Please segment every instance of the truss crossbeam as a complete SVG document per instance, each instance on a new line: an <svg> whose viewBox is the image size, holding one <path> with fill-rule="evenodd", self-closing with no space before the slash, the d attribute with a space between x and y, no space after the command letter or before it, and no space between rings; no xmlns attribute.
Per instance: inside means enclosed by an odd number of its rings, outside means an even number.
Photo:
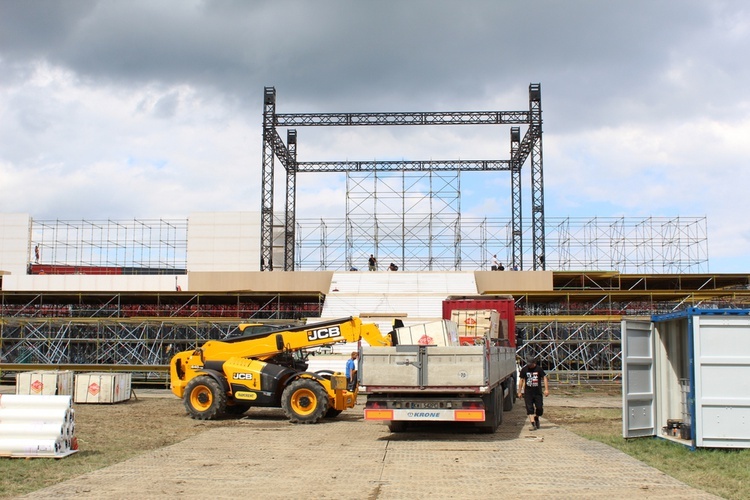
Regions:
<svg viewBox="0 0 750 500"><path fill-rule="evenodd" d="M510 160L415 160L409 161L403 160L397 161L336 161L300 162L296 163L298 172L366 172L389 171L510 171Z"/></svg>
<svg viewBox="0 0 750 500"><path fill-rule="evenodd" d="M468 111L466 112L387 112L365 113L296 113L276 114L274 126L283 127L310 126L360 126L383 125L391 126L404 125L471 125L506 124L530 124L530 113L526 111Z"/></svg>

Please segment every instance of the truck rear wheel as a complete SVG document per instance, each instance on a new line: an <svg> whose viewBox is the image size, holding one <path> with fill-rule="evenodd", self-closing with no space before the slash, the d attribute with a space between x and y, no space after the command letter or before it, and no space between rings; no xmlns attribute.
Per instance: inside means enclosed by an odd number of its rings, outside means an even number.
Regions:
<svg viewBox="0 0 750 500"><path fill-rule="evenodd" d="M515 389L515 379L511 376L503 385L507 387L508 393L504 396L503 403L503 411L511 411L514 405Z"/></svg>
<svg viewBox="0 0 750 500"><path fill-rule="evenodd" d="M406 431L408 426L408 422L402 421L389 421L388 424L389 431L393 433L398 433Z"/></svg>
<svg viewBox="0 0 750 500"><path fill-rule="evenodd" d="M210 420L219 416L225 412L227 399L227 395L216 380L209 376L203 375L194 378L187 384L184 399L184 404L186 409L192 418L202 420Z"/></svg>
<svg viewBox="0 0 750 500"><path fill-rule="evenodd" d="M303 378L292 382L284 391L281 398L282 408L285 414L292 423L317 423L328 412L329 406L329 400L327 392L317 381Z"/></svg>
<svg viewBox="0 0 750 500"><path fill-rule="evenodd" d="M501 405L502 391L501 386L498 386L493 389L489 395L483 397L485 405L485 418L484 422L478 424L479 431L483 433L494 433L502 422L502 410Z"/></svg>

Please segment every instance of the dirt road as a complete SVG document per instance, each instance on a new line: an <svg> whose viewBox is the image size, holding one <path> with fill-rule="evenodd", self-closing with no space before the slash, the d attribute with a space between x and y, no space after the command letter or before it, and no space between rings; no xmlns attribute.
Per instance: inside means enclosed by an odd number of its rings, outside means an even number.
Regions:
<svg viewBox="0 0 750 500"><path fill-rule="evenodd" d="M80 476L33 493L23 498L104 499L139 498L215 498L430 499L496 498L528 496L542 498L716 498L706 493L692 488L612 448L579 437L542 419L542 430L528 431L522 408L517 404L494 436L443 425L425 426L403 434L391 434L385 425L363 421L361 405L326 423L309 426L288 424L279 410L251 410L247 417L228 426L210 428L179 443L147 452L124 462ZM132 407L146 409L147 402ZM129 418L148 418L134 414Z"/></svg>

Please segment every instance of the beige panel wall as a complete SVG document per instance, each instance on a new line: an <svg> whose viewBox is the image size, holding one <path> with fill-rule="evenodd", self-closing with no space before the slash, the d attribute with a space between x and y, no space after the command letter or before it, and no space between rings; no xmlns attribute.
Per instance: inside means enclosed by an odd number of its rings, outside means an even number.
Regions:
<svg viewBox="0 0 750 500"><path fill-rule="evenodd" d="M28 263L32 260L32 250L29 239L31 219L28 214L19 214L0 214L0 270L10 274L19 275L25 275ZM45 255L41 255L42 260Z"/></svg>
<svg viewBox="0 0 750 500"><path fill-rule="evenodd" d="M87 292L97 291L108 292L135 292L174 291L178 285L181 290L187 290L188 286L186 275L47 275L23 275L9 275L3 277L2 288L6 291L63 291L74 292L78 291Z"/></svg>
<svg viewBox="0 0 750 500"><path fill-rule="evenodd" d="M243 291L276 293L281 291L288 292L316 292L325 294L329 292L333 275L333 271L305 272L291 272L276 271L272 272L188 272L188 279L191 292L226 291Z"/></svg>
<svg viewBox="0 0 750 500"><path fill-rule="evenodd" d="M553 271L475 271L475 280L477 285L478 293L483 294L492 294L512 292L541 291L551 291L553 288Z"/></svg>
<svg viewBox="0 0 750 500"><path fill-rule="evenodd" d="M222 271L256 271L260 269L260 212L207 212L190 214L188 225L187 267L189 271L203 272Z"/></svg>

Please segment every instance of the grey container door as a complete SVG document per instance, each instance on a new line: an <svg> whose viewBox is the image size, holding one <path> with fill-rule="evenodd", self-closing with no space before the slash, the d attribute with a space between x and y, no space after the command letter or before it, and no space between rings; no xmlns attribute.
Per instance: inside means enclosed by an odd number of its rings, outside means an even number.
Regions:
<svg viewBox="0 0 750 500"><path fill-rule="evenodd" d="M623 377L623 437L628 438L650 436L656 435L656 415L654 338L655 334L652 322L643 320L623 320L621 326Z"/></svg>
<svg viewBox="0 0 750 500"><path fill-rule="evenodd" d="M693 316L694 382L691 387L691 393L694 397L694 408L690 404L694 441L696 447L750 448L750 317L743 315L717 315Z"/></svg>

